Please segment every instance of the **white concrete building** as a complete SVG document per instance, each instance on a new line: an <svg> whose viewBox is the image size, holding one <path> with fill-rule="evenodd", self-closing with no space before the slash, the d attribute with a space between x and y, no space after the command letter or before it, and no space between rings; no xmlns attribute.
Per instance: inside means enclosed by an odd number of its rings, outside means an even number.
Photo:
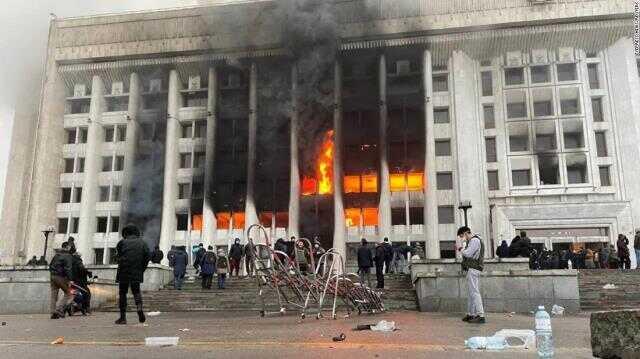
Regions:
<svg viewBox="0 0 640 359"><path fill-rule="evenodd" d="M56 226L55 246L73 235L85 259L108 264L123 221L139 223L150 241L157 241L166 254L170 245L212 244L225 247L254 223L266 224L272 237L320 235L324 243L346 251L362 239L421 242L428 258L452 257L456 228L465 222L458 203L470 200L469 225L493 247L527 229L533 242L560 249L571 243L612 243L620 232L630 237L640 222L640 128L640 83L633 43L633 1L629 0L382 0L374 1L350 0L331 3L337 53L320 80L310 75L304 52L318 51L299 46L283 28L282 9L277 1L54 20L51 25L46 80L38 124L15 124L24 138L14 138L10 170L0 228L1 264L20 263L43 252L43 227ZM311 97L309 83L329 101L318 112L303 108Z"/></svg>

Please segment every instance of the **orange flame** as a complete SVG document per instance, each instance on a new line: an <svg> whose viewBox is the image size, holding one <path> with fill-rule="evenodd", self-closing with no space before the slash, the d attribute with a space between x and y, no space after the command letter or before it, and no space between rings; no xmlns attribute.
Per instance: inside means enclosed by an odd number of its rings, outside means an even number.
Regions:
<svg viewBox="0 0 640 359"><path fill-rule="evenodd" d="M302 194L305 195L321 194L319 195L330 194L333 192L333 167L334 145L333 130L331 130L326 133L325 138L322 144L320 153L317 161L315 178L305 177L302 184Z"/></svg>

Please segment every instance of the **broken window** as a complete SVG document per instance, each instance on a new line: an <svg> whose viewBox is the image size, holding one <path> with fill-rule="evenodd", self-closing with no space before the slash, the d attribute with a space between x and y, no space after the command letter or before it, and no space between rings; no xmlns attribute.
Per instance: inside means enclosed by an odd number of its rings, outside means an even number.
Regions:
<svg viewBox="0 0 640 359"><path fill-rule="evenodd" d="M579 153L577 154L566 154L566 161L567 179L569 184L579 184L588 183L587 161L585 153Z"/></svg>
<svg viewBox="0 0 640 359"><path fill-rule="evenodd" d="M392 225L406 225L406 211L405 207L400 207L402 208L391 208Z"/></svg>
<svg viewBox="0 0 640 359"><path fill-rule="evenodd" d="M560 183L559 164L558 157L554 155L538 155L538 166L540 185L552 185Z"/></svg>
<svg viewBox="0 0 640 359"><path fill-rule="evenodd" d="M188 229L188 214L186 213L178 213L180 214L176 214L176 227L177 231L187 231Z"/></svg>

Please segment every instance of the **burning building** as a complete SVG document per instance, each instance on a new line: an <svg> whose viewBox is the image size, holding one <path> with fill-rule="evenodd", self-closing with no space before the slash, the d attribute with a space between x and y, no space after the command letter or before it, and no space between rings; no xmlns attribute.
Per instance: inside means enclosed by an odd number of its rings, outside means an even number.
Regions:
<svg viewBox="0 0 640 359"><path fill-rule="evenodd" d="M418 0L334 1L278 0L52 20L41 109L37 123L20 123L15 126L35 127L27 138L14 139L14 160L28 163L26 173L9 173L0 229L2 263L18 263L42 252L42 226L56 225L56 245L72 235L87 261L109 263L123 222L138 223L150 245L158 243L165 253L171 245L212 244L222 248L256 222L267 227L272 238L319 235L324 244L348 252L362 237L377 241L386 236L394 242L419 242L428 258L454 257L455 228L465 222L457 203L470 200L469 223L491 249L525 229L534 243L552 248L612 242L618 233L630 234L640 223L639 129L635 123L640 116L640 82L631 34L633 30L632 2L621 0L478 1Z"/></svg>

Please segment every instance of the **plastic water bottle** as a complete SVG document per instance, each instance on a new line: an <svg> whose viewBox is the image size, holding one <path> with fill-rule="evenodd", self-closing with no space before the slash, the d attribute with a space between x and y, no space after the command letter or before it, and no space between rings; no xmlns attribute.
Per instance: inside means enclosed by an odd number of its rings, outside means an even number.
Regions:
<svg viewBox="0 0 640 359"><path fill-rule="evenodd" d="M539 306L535 316L536 347L537 347L538 358L553 358L554 354L553 340L551 322L550 315L545 310L544 306Z"/></svg>

